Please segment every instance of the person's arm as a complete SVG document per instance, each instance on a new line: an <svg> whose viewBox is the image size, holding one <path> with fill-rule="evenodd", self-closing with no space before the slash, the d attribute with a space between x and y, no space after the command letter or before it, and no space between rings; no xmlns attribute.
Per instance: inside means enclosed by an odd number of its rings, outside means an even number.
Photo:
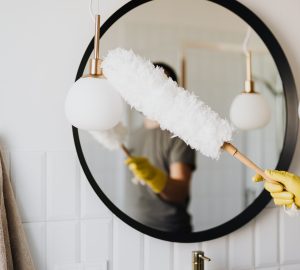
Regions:
<svg viewBox="0 0 300 270"><path fill-rule="evenodd" d="M181 203L185 201L187 197L189 192L189 188L192 171L192 167L181 162L177 162L171 163L169 170L169 176L164 172L158 168L152 165L147 158L143 157L130 157L125 161L129 168L135 176L139 180L144 182L151 188L153 192L158 194L163 199L175 203Z"/></svg>
<svg viewBox="0 0 300 270"><path fill-rule="evenodd" d="M181 203L185 202L189 194L190 182L192 174L192 170L190 166L185 164L181 162L175 162L177 163L172 163L170 166L168 179L167 180L164 189L159 193L160 197L167 201L169 201L175 203Z"/></svg>

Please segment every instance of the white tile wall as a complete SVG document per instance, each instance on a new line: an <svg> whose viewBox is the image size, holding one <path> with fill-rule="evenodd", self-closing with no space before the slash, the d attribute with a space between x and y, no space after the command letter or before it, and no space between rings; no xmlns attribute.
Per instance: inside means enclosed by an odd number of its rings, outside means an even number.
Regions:
<svg viewBox="0 0 300 270"><path fill-rule="evenodd" d="M130 227L119 220L118 218L114 217L113 220L113 254L112 269L116 270L117 269L143 270L144 250L144 238L142 234L134 230Z"/></svg>
<svg viewBox="0 0 300 270"><path fill-rule="evenodd" d="M105 261L98 263L90 263L86 264L82 263L68 264L62 265L55 267L55 270L107 270L107 262Z"/></svg>
<svg viewBox="0 0 300 270"><path fill-rule="evenodd" d="M282 270L299 270L300 269L300 265L299 264L297 265L287 265L280 268Z"/></svg>
<svg viewBox="0 0 300 270"><path fill-rule="evenodd" d="M82 219L95 218L111 218L112 216L111 212L107 209L100 199L96 194L90 185L83 172L81 170L80 177L81 175L80 179L81 201L81 217Z"/></svg>
<svg viewBox="0 0 300 270"><path fill-rule="evenodd" d="M47 222L46 244L46 263L47 269L54 269L61 266L65 264L78 263L80 262L80 237L79 239L80 231L80 223L77 221L62 221L58 222Z"/></svg>
<svg viewBox="0 0 300 270"><path fill-rule="evenodd" d="M211 262L206 263L206 265L207 269L212 270L224 269L228 269L228 253L229 255L228 248L229 241L228 240L228 236L225 236L220 238L203 243L202 248L203 251L205 251L205 255L213 260L209 261Z"/></svg>
<svg viewBox="0 0 300 270"><path fill-rule="evenodd" d="M80 204L79 195L80 173L79 166L75 154L69 151L60 151L55 152L47 152L47 187L46 191L47 195L47 220L75 219L79 217Z"/></svg>
<svg viewBox="0 0 300 270"><path fill-rule="evenodd" d="M281 210L280 217L280 222L279 224L280 228L279 232L280 236L280 262L283 264L296 264L296 263L300 264L300 255L299 250L297 246L299 247L300 239L300 234L299 230L300 226L300 219L299 217L289 218L285 217L288 216L282 211Z"/></svg>
<svg viewBox="0 0 300 270"><path fill-rule="evenodd" d="M117 270L121 269L130 270L191 270L191 251L196 250L203 250L212 261L206 263L206 270L224 270L229 269L236 270L249 269L272 270L300 270L300 253L298 248L300 241L300 219L288 217L282 210L274 207L268 207L254 220L242 228L231 234L214 240L202 243L182 244L159 240L142 234L134 230L112 215L91 189L72 151L41 152L33 151L14 151L9 154L13 184L31 249L38 270Z"/></svg>
<svg viewBox="0 0 300 270"><path fill-rule="evenodd" d="M45 153L41 152L18 151L10 152L11 176L13 179L13 186L15 191L15 195L19 206L21 209L21 217L24 222L34 222L45 221L46 212L45 207L46 202L45 197L46 193L45 182L46 164Z"/></svg>
<svg viewBox="0 0 300 270"><path fill-rule="evenodd" d="M253 221L249 225L242 228L238 230L234 233L229 236L229 257L228 255L229 263L229 269L249 269L253 268L254 264L253 244Z"/></svg>
<svg viewBox="0 0 300 270"><path fill-rule="evenodd" d="M146 270L159 269L172 270L173 268L173 245L169 242L155 239L149 236L145 236L144 243L144 269Z"/></svg>
<svg viewBox="0 0 300 270"><path fill-rule="evenodd" d="M93 219L91 220L85 220L81 222L81 261L85 263L89 263L93 262L99 263L99 262L108 260L111 261L112 255L112 219Z"/></svg>
<svg viewBox="0 0 300 270"><path fill-rule="evenodd" d="M265 209L264 213L256 220L254 228L255 232L254 244L255 252L255 267L264 267L277 264L279 260L279 252L278 248L279 244L278 233L278 226L279 208L268 208L270 209Z"/></svg>

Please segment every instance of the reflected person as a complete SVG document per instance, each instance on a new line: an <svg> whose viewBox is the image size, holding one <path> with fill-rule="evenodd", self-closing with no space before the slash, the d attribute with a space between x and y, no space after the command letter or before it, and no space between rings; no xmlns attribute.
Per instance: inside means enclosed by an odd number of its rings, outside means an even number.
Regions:
<svg viewBox="0 0 300 270"><path fill-rule="evenodd" d="M133 133L131 147L133 157L128 158L125 162L136 179L140 179L146 185L138 185L137 188L139 193L136 206L134 210L136 218L143 224L159 230L171 232L179 232L183 233L192 231L191 218L187 210L189 201L189 192L192 174L195 169L196 160L195 155L195 150L192 149L180 139L166 130L161 130L158 123L149 119L145 118L143 127ZM163 63L154 63L154 65L163 68L166 75L177 81L176 73L171 67Z"/></svg>

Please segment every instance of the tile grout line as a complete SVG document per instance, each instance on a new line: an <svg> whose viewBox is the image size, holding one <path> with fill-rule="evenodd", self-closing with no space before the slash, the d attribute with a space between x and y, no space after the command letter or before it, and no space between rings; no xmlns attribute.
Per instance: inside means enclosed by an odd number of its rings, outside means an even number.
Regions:
<svg viewBox="0 0 300 270"><path fill-rule="evenodd" d="M47 151L44 152L45 156L44 167L45 167L44 191L44 205L45 217L44 215L45 223L45 229L44 236L45 240L44 247L44 254L45 258L44 259L45 269L48 269L47 257L48 253L48 219L47 221L48 213L48 195L47 191L48 177L48 162L49 156Z"/></svg>
<svg viewBox="0 0 300 270"><path fill-rule="evenodd" d="M149 239L147 235L142 234L144 238L143 251L143 270L148 270L149 268L148 264L149 262L149 247L148 249L149 245ZM147 257L148 259L148 260L146 259Z"/></svg>
<svg viewBox="0 0 300 270"><path fill-rule="evenodd" d="M77 179L76 196L78 200L78 202L76 203L78 210L77 216L78 218L79 230L78 245L79 243L77 254L79 258L79 262L82 263L83 261L83 250L82 246L83 242L83 225L84 219L80 218L82 217L81 205L82 207L82 196L81 198L82 193L81 179L80 168L78 164L78 162L74 154L75 167L76 169L76 176L75 178Z"/></svg>
<svg viewBox="0 0 300 270"><path fill-rule="evenodd" d="M115 219L116 219L114 215L113 217L113 222L112 227L113 231L112 235L113 239L111 240L113 240L112 245L112 269L110 270L114 270L116 269L116 265L117 265L115 261L116 257L117 257L116 254L117 250L116 252L116 241L117 241L116 239L117 235L116 230L117 232L116 228L117 224Z"/></svg>
<svg viewBox="0 0 300 270"><path fill-rule="evenodd" d="M230 235L226 235L227 240L226 243L227 255L226 253L227 259L227 268L228 270L231 269L230 258L230 252L231 254L230 249Z"/></svg>
<svg viewBox="0 0 300 270"><path fill-rule="evenodd" d="M170 250L170 256L169 260L170 266L170 270L175 270L174 267L174 243L172 242L170 242L170 248L169 246Z"/></svg>
<svg viewBox="0 0 300 270"><path fill-rule="evenodd" d="M279 210L277 206L276 209L276 214L277 230L277 264L280 265L281 263L281 256L280 247L282 243L281 242L281 232L282 234L281 229L282 229L281 222L281 217L280 208Z"/></svg>
<svg viewBox="0 0 300 270"><path fill-rule="evenodd" d="M139 232L140 236L140 252L141 250L140 259L140 270L144 270L145 268L145 243L144 234L140 233Z"/></svg>
<svg viewBox="0 0 300 270"><path fill-rule="evenodd" d="M225 242L226 252L225 250L226 254L226 269L228 270L229 268L229 237L230 236L226 235Z"/></svg>
<svg viewBox="0 0 300 270"><path fill-rule="evenodd" d="M110 239L109 250L110 248L109 252L108 265L107 269L104 270L113 270L113 262L114 256L113 252L114 246L114 219L113 215L111 219L110 223L111 221L110 234Z"/></svg>
<svg viewBox="0 0 300 270"><path fill-rule="evenodd" d="M256 246L256 235L257 221L257 217L256 217L253 222L252 227L252 265L255 270L256 266L256 252L255 254Z"/></svg>

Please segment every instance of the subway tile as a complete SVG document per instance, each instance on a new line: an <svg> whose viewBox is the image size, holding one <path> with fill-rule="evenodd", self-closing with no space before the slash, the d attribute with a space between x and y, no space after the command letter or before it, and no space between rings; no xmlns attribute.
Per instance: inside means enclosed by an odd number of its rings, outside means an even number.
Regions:
<svg viewBox="0 0 300 270"><path fill-rule="evenodd" d="M42 270L46 269L46 223L42 222L40 223L24 223L23 226L27 237L30 250L36 269Z"/></svg>
<svg viewBox="0 0 300 270"><path fill-rule="evenodd" d="M172 260L173 256L173 244L169 242L153 238L145 235L144 244L145 249L144 262L144 270L150 270L154 269L159 270L172 270L172 266L173 264Z"/></svg>
<svg viewBox="0 0 300 270"><path fill-rule="evenodd" d="M113 270L127 269L134 270L139 270L143 269L143 260L144 256L143 243L143 235L130 227L118 218L114 216L113 223L113 263L112 261Z"/></svg>
<svg viewBox="0 0 300 270"><path fill-rule="evenodd" d="M85 263L91 263L105 261L111 259L112 249L112 219L98 219L96 220L86 220L81 222L81 261Z"/></svg>
<svg viewBox="0 0 300 270"><path fill-rule="evenodd" d="M57 264L54 268L54 270L83 270L83 268L81 264L59 264L58 266Z"/></svg>
<svg viewBox="0 0 300 270"><path fill-rule="evenodd" d="M46 248L47 262L47 269L51 270L63 264L74 264L80 262L80 252L79 221L48 222L47 223L47 239L46 237L47 244Z"/></svg>
<svg viewBox="0 0 300 270"><path fill-rule="evenodd" d="M237 270L245 269L249 269L253 268L254 257L253 250L253 222L250 223L229 235L229 269L239 269Z"/></svg>
<svg viewBox="0 0 300 270"><path fill-rule="evenodd" d="M53 152L48 152L47 155L47 220L58 220L71 219L78 218L79 214L80 199L79 196L79 165L76 158L75 154L71 151L57 151Z"/></svg>
<svg viewBox="0 0 300 270"><path fill-rule="evenodd" d="M108 270L107 262L105 261L99 263L85 264L78 263L72 264L62 264L58 266L56 266L54 270Z"/></svg>
<svg viewBox="0 0 300 270"><path fill-rule="evenodd" d="M300 256L299 249L296 247L299 246L300 240L300 235L299 231L300 227L300 218L298 217L291 217L284 212L282 208L280 210L280 260L281 264L294 264L300 263Z"/></svg>
<svg viewBox="0 0 300 270"><path fill-rule="evenodd" d="M80 175L81 197L81 218L85 219L86 218L98 218L103 217L105 218L110 217L111 219L112 215L109 210L103 203L97 195L89 183L83 171L81 169L80 171Z"/></svg>
<svg viewBox="0 0 300 270"><path fill-rule="evenodd" d="M280 270L299 270L300 268L300 264L296 264L298 265L288 265L282 266L281 265Z"/></svg>
<svg viewBox="0 0 300 270"><path fill-rule="evenodd" d="M83 269L81 270L108 270L108 266L107 262L103 262L102 264L88 264L84 265Z"/></svg>
<svg viewBox="0 0 300 270"><path fill-rule="evenodd" d="M192 269L192 251L194 251L201 250L199 244L195 243L188 243L190 244L182 243L174 243L174 270L188 270Z"/></svg>
<svg viewBox="0 0 300 270"><path fill-rule="evenodd" d="M227 269L228 265L228 237L226 236L214 240L208 241L203 243L203 248L201 249L205 252L205 256L209 257L211 260L210 262L206 262L205 268L209 270L212 270Z"/></svg>
<svg viewBox="0 0 300 270"><path fill-rule="evenodd" d="M37 151L13 151L10 156L11 158L11 172L12 182L18 206L20 211L21 217L23 222L37 222L46 220L45 219L45 153Z"/></svg>
<svg viewBox="0 0 300 270"><path fill-rule="evenodd" d="M263 211L255 221L255 267L263 267L275 265L279 262L279 248L278 229L279 215L278 208L268 208Z"/></svg>
<svg viewBox="0 0 300 270"><path fill-rule="evenodd" d="M88 265L84 266L83 270L108 270L108 268L107 264L103 265Z"/></svg>

